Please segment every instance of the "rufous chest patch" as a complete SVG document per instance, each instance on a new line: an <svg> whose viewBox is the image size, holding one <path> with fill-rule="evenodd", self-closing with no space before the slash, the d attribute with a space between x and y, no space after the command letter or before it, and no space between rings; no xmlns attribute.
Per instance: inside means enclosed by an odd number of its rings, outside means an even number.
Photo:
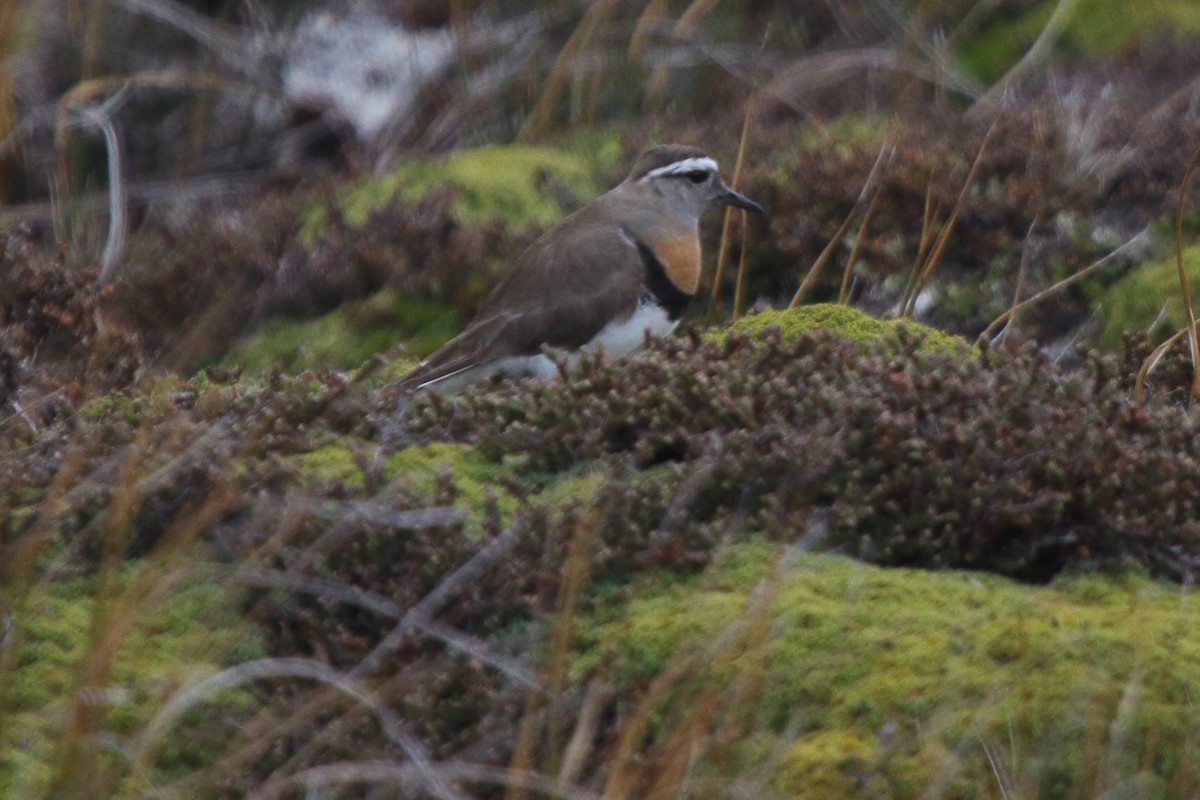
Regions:
<svg viewBox="0 0 1200 800"><path fill-rule="evenodd" d="M648 243L663 266L670 281L682 291L690 295L695 294L699 283L701 267L701 255L699 239L695 234L681 237L674 237Z"/></svg>

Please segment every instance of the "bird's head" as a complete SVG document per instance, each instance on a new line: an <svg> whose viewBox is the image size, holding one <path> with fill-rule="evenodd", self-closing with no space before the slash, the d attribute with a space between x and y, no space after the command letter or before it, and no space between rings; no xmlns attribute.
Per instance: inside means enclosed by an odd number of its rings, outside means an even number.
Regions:
<svg viewBox="0 0 1200 800"><path fill-rule="evenodd" d="M704 211L718 205L731 205L759 213L764 211L761 206L725 185L719 174L716 161L699 148L681 145L661 145L650 148L639 159L626 180L646 185L661 197L674 212L697 220Z"/></svg>

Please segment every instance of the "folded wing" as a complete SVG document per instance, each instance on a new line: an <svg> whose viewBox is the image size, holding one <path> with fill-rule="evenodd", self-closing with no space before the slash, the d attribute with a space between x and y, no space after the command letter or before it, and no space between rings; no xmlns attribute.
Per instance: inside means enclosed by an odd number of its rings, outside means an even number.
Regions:
<svg viewBox="0 0 1200 800"><path fill-rule="evenodd" d="M589 342L610 320L627 318L636 308L642 286L643 263L634 240L610 223L593 222L584 217L555 229L553 236L544 236L524 251L468 327L397 382L401 389L409 391L435 384L462 372L503 358L538 355L543 346L577 348Z"/></svg>

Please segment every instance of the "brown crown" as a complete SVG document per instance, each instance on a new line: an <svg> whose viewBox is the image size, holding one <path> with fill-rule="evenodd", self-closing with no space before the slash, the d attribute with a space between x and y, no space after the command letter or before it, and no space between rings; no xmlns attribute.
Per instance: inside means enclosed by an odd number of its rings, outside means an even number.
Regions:
<svg viewBox="0 0 1200 800"><path fill-rule="evenodd" d="M708 157L707 153L697 147L675 144L653 146L643 153L634 166L626 180L637 181L651 171L690 158L701 158Z"/></svg>

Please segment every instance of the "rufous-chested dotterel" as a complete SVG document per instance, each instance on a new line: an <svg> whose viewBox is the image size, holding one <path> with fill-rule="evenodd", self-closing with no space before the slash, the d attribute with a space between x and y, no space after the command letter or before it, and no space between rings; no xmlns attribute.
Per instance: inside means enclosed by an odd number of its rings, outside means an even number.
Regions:
<svg viewBox="0 0 1200 800"><path fill-rule="evenodd" d="M571 351L602 348L607 355L621 356L642 348L647 332L660 337L673 331L698 288L701 266L699 219L708 208L728 204L761 213L762 207L723 184L715 160L698 148L676 144L651 147L640 157L624 181L563 220L524 251L467 328L398 381L400 390L408 392L432 388L448 391L487 376L553 376L558 369L543 348Z"/></svg>

